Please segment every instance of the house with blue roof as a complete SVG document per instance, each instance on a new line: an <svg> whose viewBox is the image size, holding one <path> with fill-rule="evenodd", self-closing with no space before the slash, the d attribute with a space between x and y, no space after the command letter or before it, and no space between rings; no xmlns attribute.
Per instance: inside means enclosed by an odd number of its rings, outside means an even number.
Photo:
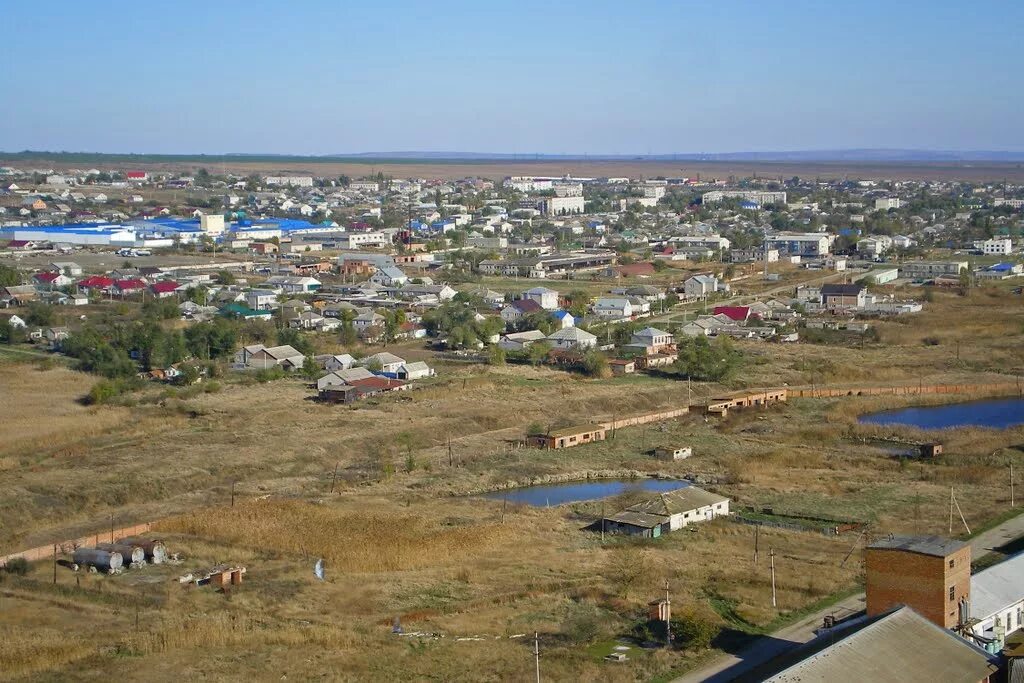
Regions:
<svg viewBox="0 0 1024 683"><path fill-rule="evenodd" d="M564 329L575 326L575 318L568 311L562 310L557 310L552 312L552 316L556 323L556 329Z"/></svg>
<svg viewBox="0 0 1024 683"><path fill-rule="evenodd" d="M1001 262L976 271L975 275L980 279L991 280L1003 280L1021 276L1024 272L1024 265L1011 263Z"/></svg>

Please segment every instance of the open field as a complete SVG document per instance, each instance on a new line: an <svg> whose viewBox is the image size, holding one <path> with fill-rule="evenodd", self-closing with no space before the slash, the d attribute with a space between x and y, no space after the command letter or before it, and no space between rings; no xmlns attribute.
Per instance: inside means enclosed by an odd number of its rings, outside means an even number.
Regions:
<svg viewBox="0 0 1024 683"><path fill-rule="evenodd" d="M765 178L817 177L823 179L859 179L961 181L1003 181L1016 182L1024 180L1024 164L1016 162L899 162L889 163L867 162L775 162L610 160L606 161L565 160L439 160L294 158L185 157L181 158L138 155L123 157L98 155L94 158L70 161L48 159L4 158L0 154L0 165L26 169L41 168L97 168L103 170L137 170L184 172L206 167L212 173L256 174L270 175L281 173L334 177L344 174L355 177L384 173L393 177L420 177L430 179L462 178L475 176L499 180L507 176L563 176L568 174L578 177L699 177L705 180L755 176Z"/></svg>
<svg viewBox="0 0 1024 683"><path fill-rule="evenodd" d="M82 576L82 587L62 568L54 588L50 565L41 562L25 577L0 575L0 629L11 634L0 653L0 678L25 676L39 680L97 680L136 665L154 679L334 676L351 679L519 680L532 673L530 643L509 636L540 631L549 680L643 680L694 661L700 652L633 651L629 665L606 664L594 654L637 625L646 602L660 595L667 578L680 615L690 612L725 628L716 645L771 627L789 614L857 584L861 570L859 547L870 537L892 532L947 533L949 489L953 486L972 530L1009 510L1008 465L1024 466L1024 430L962 429L942 434L947 453L932 461L893 457L876 439L929 440L933 435L903 428L859 425L856 414L902 405L958 401L965 396L800 399L770 410L733 413L723 421L694 414L666 423L619 429L614 439L564 451L535 451L512 446L529 425L556 426L676 407L690 400L685 382L645 376L592 380L544 368L478 366L432 360L440 376L427 388L350 407L320 405L298 379L256 385L239 379L223 381L221 391L181 399L155 388L136 397L137 405L88 408L76 403L95 379L61 367L38 369L36 359L2 355L0 379L6 409L0 432L0 553L55 541L114 523L154 521L186 564L150 568L118 577ZM728 386L694 384L692 402L745 386L1011 381L1024 371L1024 304L1004 286L974 289L968 297L937 291L923 315L877 323L880 342L782 345L740 342L746 365ZM778 552L780 611L772 610L766 566L752 562L752 527L723 520L646 543L580 531L602 513L599 501L546 509L511 506L462 494L586 473L620 471L694 477L746 509L867 523L866 537L762 529L760 543ZM220 561L247 565L246 583L227 594L180 587L173 577ZM646 451L669 443L693 446L694 458L674 463L653 460ZM396 615L406 630L444 633L443 639L405 639L389 633ZM326 558L329 580L320 584L311 575L317 557Z"/></svg>

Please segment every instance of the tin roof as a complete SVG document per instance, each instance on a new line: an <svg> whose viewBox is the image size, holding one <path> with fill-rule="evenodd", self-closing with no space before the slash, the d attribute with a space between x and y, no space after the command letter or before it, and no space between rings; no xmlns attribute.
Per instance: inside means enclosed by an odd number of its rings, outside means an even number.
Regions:
<svg viewBox="0 0 1024 683"><path fill-rule="evenodd" d="M967 547L967 543L938 536L897 536L891 535L885 538L880 539L868 545L868 549L898 550L939 557L945 557Z"/></svg>

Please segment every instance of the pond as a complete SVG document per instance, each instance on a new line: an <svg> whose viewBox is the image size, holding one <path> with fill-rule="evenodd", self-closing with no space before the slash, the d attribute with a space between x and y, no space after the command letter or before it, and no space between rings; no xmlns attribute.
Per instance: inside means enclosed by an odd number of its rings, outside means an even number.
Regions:
<svg viewBox="0 0 1024 683"><path fill-rule="evenodd" d="M914 407L877 412L859 416L859 422L866 424L891 425L905 425L927 430L943 429L970 426L1004 429L1024 424L1024 398L1005 398L923 407Z"/></svg>
<svg viewBox="0 0 1024 683"><path fill-rule="evenodd" d="M609 479L603 480L538 485L511 489L484 494L486 498L497 500L506 499L510 502L538 506L546 506L600 499L634 491L663 492L674 490L688 486L689 482L683 480L661 479Z"/></svg>

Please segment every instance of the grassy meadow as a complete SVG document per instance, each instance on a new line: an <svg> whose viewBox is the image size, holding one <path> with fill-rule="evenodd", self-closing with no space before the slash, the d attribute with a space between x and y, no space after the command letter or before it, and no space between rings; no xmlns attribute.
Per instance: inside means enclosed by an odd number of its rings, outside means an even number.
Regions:
<svg viewBox="0 0 1024 683"><path fill-rule="evenodd" d="M119 675L127 665L155 680L323 678L349 680L520 680L532 675L531 634L540 633L547 680L639 681L686 667L708 654L701 648L631 651L628 664L604 663L600 655L642 623L646 603L661 596L668 580L677 616L721 628L711 647L724 647L743 634L765 631L812 605L858 585L862 571L860 547L872 537L894 532L946 533L951 485L973 530L1009 510L1008 465L1024 468L1024 430L953 429L940 435L946 453L932 461L894 456L887 440L916 443L937 438L933 432L858 424L857 414L901 406L960 401L964 396L797 399L777 408L736 412L721 420L693 414L665 423L619 429L613 439L563 451L532 451L515 445L530 425L552 427L676 407L689 400L686 382L643 376L593 380L545 368L448 363L419 348L412 352L436 365L439 378L420 390L350 406L321 406L300 379L261 384L227 377L218 392L178 394L154 387L138 395L133 406L83 406L79 401L95 379L65 367L0 353L5 419L0 422L0 552L35 546L120 523L151 521L184 562L109 577L58 570L56 586L49 562L36 563L24 577L0 572L0 679L84 681ZM936 292L923 315L877 323L879 339L821 345L738 342L746 363L726 385L693 384L693 401L748 386L1009 381L1024 369L1022 298L997 285L969 293ZM760 549L776 548L780 609L772 609L767 564L753 562L753 527L722 519L649 542L599 535L582 529L631 497L537 509L466 495L516 484L575 478L592 473L630 473L693 478L732 499L734 510L857 521L867 524L863 537L762 528ZM178 584L177 576L219 563L246 565L245 583L226 593ZM664 463L649 456L655 445L692 445L693 458ZM328 579L320 583L311 572L316 558L325 558ZM390 627L397 616L406 631L439 636L394 636Z"/></svg>

